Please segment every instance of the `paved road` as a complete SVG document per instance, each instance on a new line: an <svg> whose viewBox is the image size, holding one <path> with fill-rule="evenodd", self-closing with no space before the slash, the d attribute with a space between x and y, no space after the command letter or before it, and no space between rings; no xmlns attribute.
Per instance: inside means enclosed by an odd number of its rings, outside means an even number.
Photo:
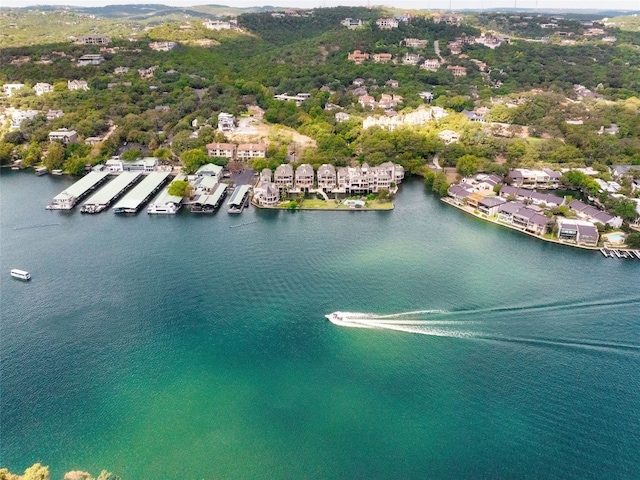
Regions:
<svg viewBox="0 0 640 480"><path fill-rule="evenodd" d="M230 178L236 185L253 185L257 179L254 175L254 170L249 168L245 168L242 172L232 174Z"/></svg>

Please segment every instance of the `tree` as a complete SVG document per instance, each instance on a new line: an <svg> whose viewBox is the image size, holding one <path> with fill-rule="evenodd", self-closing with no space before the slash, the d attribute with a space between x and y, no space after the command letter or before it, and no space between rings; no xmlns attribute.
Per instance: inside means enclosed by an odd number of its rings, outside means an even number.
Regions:
<svg viewBox="0 0 640 480"><path fill-rule="evenodd" d="M388 189L379 189L378 194L378 199L382 201L388 201L390 198L390 193Z"/></svg>
<svg viewBox="0 0 640 480"><path fill-rule="evenodd" d="M50 480L50 475L48 466L44 466L39 463L36 463L30 467L25 470L22 480Z"/></svg>
<svg viewBox="0 0 640 480"><path fill-rule="evenodd" d="M11 163L12 159L12 154L14 145L8 142L0 141L0 165L5 165Z"/></svg>
<svg viewBox="0 0 640 480"><path fill-rule="evenodd" d="M183 164L184 172L188 174L193 173L201 166L207 163L209 159L206 152L202 149L196 148L197 149L186 150L180 157Z"/></svg>
<svg viewBox="0 0 640 480"><path fill-rule="evenodd" d="M142 157L142 152L138 149L130 149L122 153L122 159L129 162L137 160L137 159Z"/></svg>
<svg viewBox="0 0 640 480"><path fill-rule="evenodd" d="M640 248L640 232L633 232L628 235L625 242L628 247L633 248Z"/></svg>
<svg viewBox="0 0 640 480"><path fill-rule="evenodd" d="M480 161L475 155L466 154L459 158L456 164L456 168L458 172L463 176L470 176L477 173Z"/></svg>
<svg viewBox="0 0 640 480"><path fill-rule="evenodd" d="M50 171L55 169L59 169L63 166L65 159L65 150L64 146L57 142L53 142L49 145L46 157L43 163Z"/></svg>
<svg viewBox="0 0 640 480"><path fill-rule="evenodd" d="M182 197L186 197L190 196L190 185L188 181L180 180L174 180L170 185L168 189L168 194Z"/></svg>

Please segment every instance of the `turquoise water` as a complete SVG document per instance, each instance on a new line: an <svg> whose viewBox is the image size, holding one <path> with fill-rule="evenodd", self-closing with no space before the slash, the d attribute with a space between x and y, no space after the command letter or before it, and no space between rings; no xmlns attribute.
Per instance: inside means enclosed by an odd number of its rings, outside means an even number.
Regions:
<svg viewBox="0 0 640 480"><path fill-rule="evenodd" d="M601 254L552 245L469 217L426 194L420 182L404 183L392 212L267 212L250 209L239 217L226 214L122 217L108 212L92 216L43 209L71 179L3 171L0 180L1 427L0 464L18 472L37 461L50 465L55 479L68 470L112 471L126 479L285 478L640 478L640 261L603 258ZM383 315L419 312L390 318L400 330L344 328L327 322L323 315L337 310ZM12 268L26 268L34 278L29 284L12 279L7 272ZM257 220L240 228L228 227Z"/></svg>

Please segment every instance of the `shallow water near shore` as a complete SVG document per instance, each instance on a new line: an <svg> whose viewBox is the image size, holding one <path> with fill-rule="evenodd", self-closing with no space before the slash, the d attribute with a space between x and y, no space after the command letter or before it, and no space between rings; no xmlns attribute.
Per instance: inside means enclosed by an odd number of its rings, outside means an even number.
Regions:
<svg viewBox="0 0 640 480"><path fill-rule="evenodd" d="M393 212L301 212L248 210L238 217L221 211L213 215L118 216L109 211L96 215L46 211L43 207L73 180L3 170L0 176L0 465L18 473L37 461L50 466L54 479L71 470L110 470L125 479L276 478L640 478L640 260L606 259L599 253L553 245L476 219L448 206L427 193L419 180L402 184ZM383 328L352 328L335 326L323 316L335 310L370 314ZM9 277L10 268L28 269L34 279L26 284Z"/></svg>

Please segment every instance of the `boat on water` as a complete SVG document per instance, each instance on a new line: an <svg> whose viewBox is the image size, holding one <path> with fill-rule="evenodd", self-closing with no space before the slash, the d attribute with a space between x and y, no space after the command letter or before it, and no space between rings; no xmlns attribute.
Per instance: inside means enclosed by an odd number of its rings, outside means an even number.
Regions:
<svg viewBox="0 0 640 480"><path fill-rule="evenodd" d="M337 311L324 316L332 323L339 326L361 328L370 328L374 327L370 324L365 322L364 319L361 321L356 318L349 316L349 313Z"/></svg>
<svg viewBox="0 0 640 480"><path fill-rule="evenodd" d="M12 269L10 273L12 277L22 280L30 280L31 276L29 272L23 270L17 269Z"/></svg>

